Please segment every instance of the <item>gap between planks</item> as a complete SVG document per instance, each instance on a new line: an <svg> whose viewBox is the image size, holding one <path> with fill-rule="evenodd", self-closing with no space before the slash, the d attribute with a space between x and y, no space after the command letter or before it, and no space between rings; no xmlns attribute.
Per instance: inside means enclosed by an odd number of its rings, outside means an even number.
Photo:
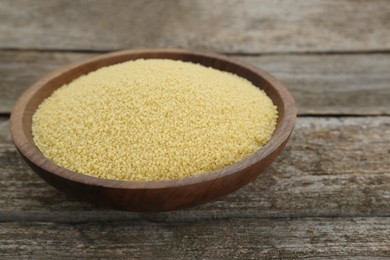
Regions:
<svg viewBox="0 0 390 260"><path fill-rule="evenodd" d="M320 212L313 214L313 212L291 212L271 214L269 213L262 214L255 211L230 211L223 214L214 215L207 210L201 212L197 212L195 217L185 210L169 212L143 213L119 211L103 209L97 210L88 211L65 211L49 212L31 211L27 212L23 211L17 212L0 212L0 223L25 222L42 222L68 224L78 224L94 222L126 222L145 221L153 223L189 223L202 221L203 222L218 220L223 220L256 219L262 220L295 219L308 219L319 218L323 219L364 218L388 218L390 222L390 212L358 213Z"/></svg>
<svg viewBox="0 0 390 260"><path fill-rule="evenodd" d="M277 51L273 52L269 51L257 52L230 52L216 51L204 49L189 49L192 50L203 51L208 52L217 53L221 55L243 57L254 57L280 55L295 55L342 55L381 54L390 54L390 49L383 48L385 49L365 50L367 49L355 50L332 50L310 51ZM104 50L82 49L58 49L54 48L50 49L32 48L0 48L0 52L10 51L15 52L25 52L58 53L70 54L74 53L79 54L103 54L116 51L127 50L125 49L108 49ZM166 47L166 49L175 48L173 47ZM143 49L141 48L130 48L133 49ZM164 49L164 47L161 48Z"/></svg>

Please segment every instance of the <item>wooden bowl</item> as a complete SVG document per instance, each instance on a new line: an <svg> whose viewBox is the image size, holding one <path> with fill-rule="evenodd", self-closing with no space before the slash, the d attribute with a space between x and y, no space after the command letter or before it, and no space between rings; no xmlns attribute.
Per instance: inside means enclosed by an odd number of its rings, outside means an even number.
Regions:
<svg viewBox="0 0 390 260"><path fill-rule="evenodd" d="M24 92L17 102L12 112L10 122L11 135L16 147L26 162L39 176L59 190L83 200L107 207L131 211L167 211L190 207L208 202L230 193L247 184L266 169L283 149L294 127L296 116L296 109L293 97L285 87L276 79L267 73L254 66L219 55L184 50L170 49L160 49L154 50L143 49L137 50L114 52L67 66L43 78ZM76 173L52 163L42 154L34 143L32 136L32 116L41 102L52 94L54 90L84 74L88 73L101 67L139 58L163 58L193 62L236 74L247 79L260 88L264 90L278 108L279 117L276 129L270 141L261 149L233 165L210 172L182 179L158 181L133 181L111 180L88 176Z"/></svg>

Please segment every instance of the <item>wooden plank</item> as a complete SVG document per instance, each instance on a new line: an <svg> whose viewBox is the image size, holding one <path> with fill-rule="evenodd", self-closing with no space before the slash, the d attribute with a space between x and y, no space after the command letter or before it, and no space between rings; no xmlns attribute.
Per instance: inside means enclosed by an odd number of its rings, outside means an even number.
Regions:
<svg viewBox="0 0 390 260"><path fill-rule="evenodd" d="M295 97L298 105L300 114L338 114L361 115L378 115L390 113L390 54L355 54L351 55L266 55L253 57L243 56L232 56L254 64L268 71L285 82ZM0 51L0 113L9 113L14 103L23 91L40 77L57 68L78 60L96 55L96 54L61 52L7 51Z"/></svg>
<svg viewBox="0 0 390 260"><path fill-rule="evenodd" d="M83 50L110 50L145 47L177 47L212 50L222 52L245 53L343 51L381 51L390 49L390 35L388 25L390 21L390 9L387 0L359 1L298 0L293 2L288 0L276 1L269 0L260 2L253 0L209 1L205 0L195 1L188 0L178 1L174 0L160 1L156 0L142 1L107 1L103 0L87 1L73 1L61 0L53 1L37 0L32 3L27 0L9 0L0 2L0 48Z"/></svg>
<svg viewBox="0 0 390 260"><path fill-rule="evenodd" d="M10 112L15 102L22 92L40 78L51 71L61 67L62 66L89 56L88 54L66 53L54 53L23 51L24 52L12 51L0 51L0 113L6 114Z"/></svg>
<svg viewBox="0 0 390 260"><path fill-rule="evenodd" d="M343 218L327 219L319 218L297 219L254 219L250 218L206 221L182 223L155 223L143 221L68 224L54 223L32 223L14 222L0 224L0 254L7 259L11 257L47 259L91 257L98 258L127 258L210 259L291 259L315 257L330 258L355 258L360 257L364 259L378 257L390 257L390 218Z"/></svg>
<svg viewBox="0 0 390 260"><path fill-rule="evenodd" d="M64 195L45 183L23 164L12 145L8 133L8 120L3 120L0 124L0 215L0 221L48 221L74 223L90 221L118 221L148 219L152 221L181 222L185 221L243 217L252 218L370 216L390 216L390 162L389 158L390 128L390 117L371 117L311 118L299 118L294 133L285 150L268 171L260 176L252 183L238 191L220 200L192 209L174 212L149 214L140 214L98 209L91 205L79 202Z"/></svg>
<svg viewBox="0 0 390 260"><path fill-rule="evenodd" d="M390 115L390 54L370 54L370 55L358 54L354 55L278 55L254 57L245 57L245 61L249 62L263 68L282 80L291 91L295 98L298 106L299 114L314 115L334 114L355 115Z"/></svg>

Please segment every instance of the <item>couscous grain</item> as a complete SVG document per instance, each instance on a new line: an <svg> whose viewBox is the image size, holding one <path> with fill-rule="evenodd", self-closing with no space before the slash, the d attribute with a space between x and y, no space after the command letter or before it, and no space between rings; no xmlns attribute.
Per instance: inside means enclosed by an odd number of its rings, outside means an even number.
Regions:
<svg viewBox="0 0 390 260"><path fill-rule="evenodd" d="M233 74L187 62L162 59L139 59L101 68L78 78L57 90L39 106L33 117L33 135L34 141L43 154L56 164L82 174L109 179L143 181L173 179L199 174L227 166L240 160L261 148L270 138L276 127L277 110L269 97L262 91L245 79Z"/></svg>

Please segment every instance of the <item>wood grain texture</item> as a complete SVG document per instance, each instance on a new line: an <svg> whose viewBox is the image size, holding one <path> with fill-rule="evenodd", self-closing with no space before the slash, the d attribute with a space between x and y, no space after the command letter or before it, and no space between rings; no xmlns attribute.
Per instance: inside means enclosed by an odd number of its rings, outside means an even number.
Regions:
<svg viewBox="0 0 390 260"><path fill-rule="evenodd" d="M299 118L294 134L285 150L268 171L244 188L218 201L188 210L168 213L150 214L129 213L109 210L102 210L64 195L48 185L37 176L22 162L10 140L7 119L0 123L0 185L3 189L0 193L0 221L49 221L69 223L76 223L90 221L119 221L148 219L152 221L175 222L229 218L261 218L306 217L390 216L390 163L388 159L390 152L390 117L338 118L306 118Z"/></svg>
<svg viewBox="0 0 390 260"><path fill-rule="evenodd" d="M271 73L283 81L295 97L298 106L299 114L337 114L360 115L390 115L390 65L390 54L356 54L348 55L266 55L253 57L243 56L233 56L233 57L253 64ZM88 57L96 56L98 54L84 53L57 52L11 51L0 51L0 113L6 114L10 112L13 105L22 92L41 77L53 70Z"/></svg>
<svg viewBox="0 0 390 260"><path fill-rule="evenodd" d="M0 252L3 257L36 258L77 258L81 257L94 258L118 258L199 259L293 259L311 257L334 258L354 257L364 259L376 257L386 258L390 256L390 218L341 218L328 219L318 218L296 219L233 219L179 223L156 223L144 221L109 222L72 224L50 223L0 223Z"/></svg>
<svg viewBox="0 0 390 260"><path fill-rule="evenodd" d="M6 114L11 112L13 106L17 99L22 93L27 88L40 78L52 71L68 64L89 56L88 54L66 53L52 53L44 52L22 51L0 51L0 113Z"/></svg>
<svg viewBox="0 0 390 260"><path fill-rule="evenodd" d="M215 202L188 210L164 213L133 213L101 209L66 196L45 183L24 164L11 143L8 130L8 118L0 116L0 258L87 258L238 259L295 259L299 258L322 259L390 259L390 235L390 117L327 117L327 115L390 115L390 55L390 10L388 0L359 1L305 0L258 1L254 0L178 1L113 1L97 0L75 1L58 0L52 1L5 0L0 2L0 114L8 115L16 99L24 89L48 72L72 62L95 54L90 52L141 47L179 47L208 50L241 55L236 57L257 65L281 79L290 89L297 101L300 114L324 115L320 117L299 117L295 132L285 150L269 170L243 189ZM67 52L62 50L85 50L85 53Z"/></svg>
<svg viewBox="0 0 390 260"><path fill-rule="evenodd" d="M390 13L387 0L357 1L333 1L324 0L274 1L270 0L259 2L255 0L210 1L206 0L194 1L189 0L143 1L109 1L101 0L73 1L61 0L53 1L37 0L33 2L26 0L8 0L0 2L0 48L83 50L112 50L134 48L147 48L168 47L202 49L223 52L247 53L333 51L374 51L390 49L390 35L389 31Z"/></svg>

